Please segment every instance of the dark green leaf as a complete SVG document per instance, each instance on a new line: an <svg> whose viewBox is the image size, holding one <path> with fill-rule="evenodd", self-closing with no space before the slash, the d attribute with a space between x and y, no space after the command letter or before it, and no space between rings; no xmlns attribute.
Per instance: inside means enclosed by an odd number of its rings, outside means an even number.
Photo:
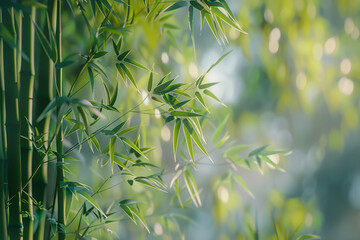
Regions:
<svg viewBox="0 0 360 240"><path fill-rule="evenodd" d="M177 117L198 117L203 116L203 115L196 113L192 112L180 111L174 111L170 112L171 115Z"/></svg>
<svg viewBox="0 0 360 240"><path fill-rule="evenodd" d="M177 144L178 143L179 133L181 125L181 120L179 119L177 119L174 125L173 136L173 145L174 157L175 162L176 160Z"/></svg>

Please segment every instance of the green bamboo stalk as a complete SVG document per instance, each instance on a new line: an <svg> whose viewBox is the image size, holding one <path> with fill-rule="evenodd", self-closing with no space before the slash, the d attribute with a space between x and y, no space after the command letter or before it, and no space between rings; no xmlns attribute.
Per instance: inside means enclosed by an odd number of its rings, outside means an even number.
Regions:
<svg viewBox="0 0 360 240"><path fill-rule="evenodd" d="M57 200L58 206L58 227L59 225L58 234L58 240L65 240L66 213L65 208L66 201L65 188L61 188L61 184L64 180L64 171L62 167L64 162L63 153L63 140L64 136L63 131L63 120L62 116L58 116L58 119L60 119L59 126L59 130L57 134L56 142L57 150L57 182L58 202ZM58 1L58 5L56 35L56 43L58 50L58 57L57 62L62 62L62 55L61 28L62 28L61 23L61 1ZM56 73L57 93L60 98L63 94L63 89L62 68L56 69ZM61 115L61 105L57 109L57 113Z"/></svg>
<svg viewBox="0 0 360 240"><path fill-rule="evenodd" d="M32 7L30 13L24 12L24 24L22 37L23 41L23 51L29 58L29 62L25 61L22 65L20 76L20 98L21 106L20 110L21 114L21 135L25 136L29 139L31 139L31 130L28 125L27 120L32 124L33 110L33 99L34 85L35 69L34 46L35 34L34 27L31 20L35 20L35 7ZM28 212L28 217L24 219L24 235L26 239L31 240L33 239L33 233L34 219L32 195L32 181L30 181L24 191L27 192L27 204L23 204L23 209ZM24 181L23 186L32 174L32 164L33 150L31 141L22 138L21 145L22 152L21 153L22 163L23 169L22 178Z"/></svg>
<svg viewBox="0 0 360 240"><path fill-rule="evenodd" d="M4 64L4 69L7 69L4 73L5 81L6 116L6 123L7 141L8 180L9 198L9 231L10 239L22 239L23 229L21 211L21 197L22 191L21 170L20 137L19 105L19 86L18 69L17 67L19 60L17 53L17 49L7 44L4 44ZM15 37L17 45L19 51L21 51L20 41L16 34L15 25L15 11L13 7L8 11L4 11L4 25ZM18 29L21 30L21 23L18 23Z"/></svg>
<svg viewBox="0 0 360 240"><path fill-rule="evenodd" d="M47 209L52 208L52 200L55 193L55 187L56 168L54 163L48 163L48 156L45 156L35 151L33 162L34 170L41 166L40 174L35 175L33 182L38 187L33 189L33 194L36 199L43 199L45 209L40 210L38 219L39 223L35 235L35 239L42 240L49 236L50 232L50 226L47 220ZM38 72L35 89L35 115L34 119L36 119L44 110L53 98L54 67L54 63L52 61L40 47L39 58L37 62L37 67L41 67L41 71L36 71ZM53 30L56 26L56 17L57 5L55 0L49 0L47 4L47 11L41 11L39 16L40 20L46 21L46 15L48 15L51 22L50 23ZM47 148L50 134L50 116L48 116L42 121L35 124L40 133L44 133L43 139L45 148ZM49 37L47 27L43 26L43 31L46 36Z"/></svg>
<svg viewBox="0 0 360 240"><path fill-rule="evenodd" d="M5 117L6 113L5 104L5 85L4 74L3 41L0 37L0 114L1 112L0 121L0 179L0 239L7 239L7 226L6 205L6 201L7 201L5 185L6 179L5 180L6 164L5 166L6 158L6 150L7 146L6 143L6 136ZM0 24L2 24L2 9L0 9Z"/></svg>

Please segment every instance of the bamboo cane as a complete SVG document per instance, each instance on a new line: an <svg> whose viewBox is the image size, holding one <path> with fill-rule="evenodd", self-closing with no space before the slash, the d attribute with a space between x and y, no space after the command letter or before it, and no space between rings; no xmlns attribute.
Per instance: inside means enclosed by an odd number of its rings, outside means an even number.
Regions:
<svg viewBox="0 0 360 240"><path fill-rule="evenodd" d="M59 225L58 234L58 240L65 240L65 233L66 217L65 206L66 202L65 189L61 187L61 184L64 180L64 171L62 167L64 162L63 153L63 137L64 139L63 130L63 117L58 115L58 119L60 119L59 125L59 129L56 140L57 152L57 181L58 203L58 227ZM62 45L61 38L61 9L61 1L57 1L58 5L56 35L56 39L58 50L58 57L57 61L60 62L62 61L62 57L61 50L62 52L61 43ZM56 74L57 92L59 97L62 97L63 89L62 72L62 68L56 69ZM61 109L60 111L61 106L59 106L56 113L61 114Z"/></svg>
<svg viewBox="0 0 360 240"><path fill-rule="evenodd" d="M19 107L19 87L18 70L17 66L19 62L16 48L14 48L8 44L4 44L4 59L8 60L4 62L4 69L7 69L4 73L5 79L6 119L6 125L7 139L8 182L9 190L9 231L10 239L22 239L22 235L23 229L21 211L21 196L22 192L21 171L20 136ZM7 28L15 37L18 50L20 51L21 48L19 39L16 34L15 25L15 11L12 7L9 11L4 11L4 23ZM21 24L19 23L18 29L21 29Z"/></svg>
<svg viewBox="0 0 360 240"><path fill-rule="evenodd" d="M22 37L23 41L23 51L29 58L29 62L25 61L22 65L20 77L20 87L21 117L21 134L31 140L31 130L28 125L27 120L32 124L33 110L33 100L34 86L35 68L34 47L35 49L34 40L35 34L32 20L35 20L35 9L33 6L30 12L24 12L24 24ZM27 203L22 206L28 213L28 217L24 219L24 235L26 239L31 240L33 239L33 230L34 220L32 196L32 181L30 181L24 191L27 191ZM27 140L24 137L21 142L21 146L22 150L21 154L23 170L22 178L26 182L32 174L32 166L33 150L31 141Z"/></svg>
<svg viewBox="0 0 360 240"><path fill-rule="evenodd" d="M4 72L3 45L3 41L0 37L0 110L1 114L0 119L0 150L0 239L7 239L7 226L6 201L7 201L5 184L6 180L5 178L6 168L5 162L6 160L6 138L5 117L6 113L5 104L5 91ZM2 24L2 9L0 9L0 24Z"/></svg>

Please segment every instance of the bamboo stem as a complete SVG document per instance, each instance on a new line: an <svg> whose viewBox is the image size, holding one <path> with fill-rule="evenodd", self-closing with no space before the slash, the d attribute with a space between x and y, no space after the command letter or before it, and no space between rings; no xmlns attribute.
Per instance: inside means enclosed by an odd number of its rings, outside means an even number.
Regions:
<svg viewBox="0 0 360 240"><path fill-rule="evenodd" d="M7 201L5 184L6 180L5 176L6 170L6 164L5 166L6 158L6 138L5 117L6 113L5 104L5 91L4 72L3 49L3 41L0 37L0 110L1 114L0 119L0 160L0 239L7 239L7 226L6 205L6 201ZM0 24L2 24L2 9L0 9Z"/></svg>
<svg viewBox="0 0 360 240"><path fill-rule="evenodd" d="M5 83L6 115L6 132L12 134L7 134L7 152L8 170L9 200L10 204L9 209L9 231L10 239L22 239L23 229L21 211L21 196L22 192L21 170L20 137L19 106L19 90L18 67L17 69L18 59L17 50L5 43L4 48L4 58L8 61L4 61L5 77ZM15 37L17 45L19 43L15 29L15 12L12 7L9 12L7 11L4 12L4 23L7 28ZM22 46L18 45L18 49L20 50ZM21 26L19 23L19 30Z"/></svg>
<svg viewBox="0 0 360 240"><path fill-rule="evenodd" d="M35 69L34 42L35 36L34 27L31 20L35 20L35 9L33 6L30 13L24 13L24 18L25 18L22 38L23 40L23 50L25 54L29 56L29 62L25 61L22 65L20 76L20 88L21 116L20 123L21 121L21 134L31 140L31 130L28 125L27 120L32 124L33 112L33 101L34 85ZM23 190L27 192L27 203L22 206L28 213L28 217L24 219L24 236L29 240L33 240L33 230L34 220L32 196L32 182L31 180ZM32 174L32 167L33 153L32 142L23 138L21 141L21 146L22 150L21 154L23 170L22 178L24 179L23 186Z"/></svg>
<svg viewBox="0 0 360 240"><path fill-rule="evenodd" d="M58 115L63 113L61 113L61 105L57 109L59 124L59 129L56 140L57 152L57 177L58 207L58 240L65 240L66 213L65 208L66 201L65 188L61 187L62 183L64 180L64 171L62 167L64 162L63 153L63 137L64 139L63 130L63 116ZM56 40L58 49L58 57L57 62L62 62L61 29L61 1L57 1L58 5L57 14ZM60 98L63 94L62 68L58 68L56 71L56 79L58 94Z"/></svg>

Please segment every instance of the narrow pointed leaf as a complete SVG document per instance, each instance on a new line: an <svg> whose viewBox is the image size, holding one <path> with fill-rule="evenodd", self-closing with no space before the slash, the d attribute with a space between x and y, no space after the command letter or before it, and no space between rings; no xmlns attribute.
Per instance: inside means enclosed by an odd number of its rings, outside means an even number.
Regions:
<svg viewBox="0 0 360 240"><path fill-rule="evenodd" d="M203 93L212 98L216 101L225 106L225 104L215 96L212 92L207 89L206 88L203 92Z"/></svg>
<svg viewBox="0 0 360 240"><path fill-rule="evenodd" d="M177 117L198 117L203 116L203 115L196 113L192 112L180 111L174 111L170 112L171 115Z"/></svg>
<svg viewBox="0 0 360 240"><path fill-rule="evenodd" d="M150 69L149 69L142 64L141 64L138 62L132 59L126 57L124 60L124 62L126 62L133 65L137 67L145 70L150 71Z"/></svg>
<svg viewBox="0 0 360 240"><path fill-rule="evenodd" d="M183 127L184 136L185 136L186 143L188 150L190 156L192 161L193 161L194 164L195 162L193 152L193 147L192 145L190 133L186 127Z"/></svg>
<svg viewBox="0 0 360 240"><path fill-rule="evenodd" d="M177 119L174 125L173 136L173 145L174 157L174 161L176 161L177 144L178 143L179 133L181 125L181 120L179 119Z"/></svg>
<svg viewBox="0 0 360 240"><path fill-rule="evenodd" d="M255 198L255 197L251 191L249 189L242 177L241 177L237 175L232 175L232 176L239 185L252 197Z"/></svg>
<svg viewBox="0 0 360 240"><path fill-rule="evenodd" d="M109 148L109 153L110 159L111 169L113 173L114 154L115 150L116 137L114 136L110 139Z"/></svg>
<svg viewBox="0 0 360 240"><path fill-rule="evenodd" d="M79 193L92 205L105 217L107 217L105 213L104 213L96 202L90 195L85 192L81 191L82 192L77 192Z"/></svg>
<svg viewBox="0 0 360 240"><path fill-rule="evenodd" d="M120 137L121 140L130 147L132 148L146 159L148 160L148 159L144 153L131 141L130 140L123 137Z"/></svg>

